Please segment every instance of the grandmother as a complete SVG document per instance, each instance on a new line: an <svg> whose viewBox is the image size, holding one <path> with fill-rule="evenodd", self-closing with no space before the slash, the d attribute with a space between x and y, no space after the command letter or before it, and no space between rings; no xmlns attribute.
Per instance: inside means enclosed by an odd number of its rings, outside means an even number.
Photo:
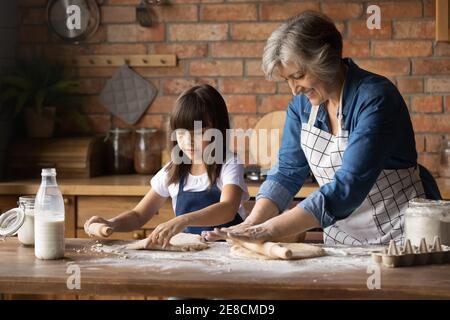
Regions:
<svg viewBox="0 0 450 320"><path fill-rule="evenodd" d="M298 234L320 226L324 231L324 243L329 244L363 245L368 244L387 244L391 239L401 243L404 232L404 213L409 200L418 197L441 199L435 182L427 170L417 163L414 134L407 106L394 84L384 77L359 68L351 58L342 58L342 37L331 19L321 13L306 11L288 20L275 30L267 41L262 60L262 68L268 79L285 79L292 91L293 97L288 106L282 141L277 163L269 172L257 195L255 206L246 220L239 225L209 233L204 236L211 240L226 233L230 237L250 241L262 241L278 239ZM310 170L321 187L293 208L287 210L294 196L302 186Z"/></svg>

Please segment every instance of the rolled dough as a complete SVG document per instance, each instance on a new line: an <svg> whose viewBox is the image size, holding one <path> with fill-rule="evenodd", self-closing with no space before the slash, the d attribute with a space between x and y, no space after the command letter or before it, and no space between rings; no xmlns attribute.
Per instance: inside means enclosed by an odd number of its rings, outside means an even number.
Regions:
<svg viewBox="0 0 450 320"><path fill-rule="evenodd" d="M292 255L288 260L294 260L305 259L323 256L325 255L325 251L321 248L316 246L311 245L302 243L279 243L280 245L289 249L292 251ZM237 244L233 244L230 249L230 253L232 256L250 258L250 259L273 260L280 260L280 258L272 257L255 252L248 249Z"/></svg>
<svg viewBox="0 0 450 320"><path fill-rule="evenodd" d="M137 241L125 246L126 249L137 250L149 250L172 251L197 251L207 249L209 246L204 241L200 235L187 233L178 233L170 239L170 243L165 249L160 245L154 245L148 246L149 238Z"/></svg>

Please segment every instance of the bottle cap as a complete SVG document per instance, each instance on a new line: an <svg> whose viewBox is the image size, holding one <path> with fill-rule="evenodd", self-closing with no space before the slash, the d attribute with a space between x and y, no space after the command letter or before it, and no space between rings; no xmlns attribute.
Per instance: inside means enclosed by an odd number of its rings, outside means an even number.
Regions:
<svg viewBox="0 0 450 320"><path fill-rule="evenodd" d="M56 169L54 168L43 168L41 174L41 176L56 176Z"/></svg>

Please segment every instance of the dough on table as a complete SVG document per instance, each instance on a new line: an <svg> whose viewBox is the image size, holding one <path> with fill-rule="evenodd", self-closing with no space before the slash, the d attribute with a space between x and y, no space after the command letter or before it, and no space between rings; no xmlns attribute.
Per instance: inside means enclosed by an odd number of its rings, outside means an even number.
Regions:
<svg viewBox="0 0 450 320"><path fill-rule="evenodd" d="M149 238L137 241L125 246L125 249L140 250L149 250L172 251L197 251L206 249L209 247L207 243L205 243L203 239L200 235L187 233L179 233L170 238L170 243L165 249L160 245L153 245L150 247L146 248Z"/></svg>
<svg viewBox="0 0 450 320"><path fill-rule="evenodd" d="M307 244L303 243L277 243L280 245L292 251L292 255L288 260L294 260L305 259L323 256L325 255L325 251L320 247ZM229 252L233 256L253 259L268 260L282 260L279 258L273 257L255 252L233 242Z"/></svg>

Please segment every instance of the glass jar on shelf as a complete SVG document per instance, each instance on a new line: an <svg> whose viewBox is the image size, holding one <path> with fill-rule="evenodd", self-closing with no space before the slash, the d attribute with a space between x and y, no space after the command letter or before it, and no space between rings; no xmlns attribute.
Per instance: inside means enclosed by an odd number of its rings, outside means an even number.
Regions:
<svg viewBox="0 0 450 320"><path fill-rule="evenodd" d="M155 174L161 167L161 146L156 135L157 129L153 128L142 128L136 130L136 139L134 159L134 167L136 172L140 174Z"/></svg>
<svg viewBox="0 0 450 320"><path fill-rule="evenodd" d="M134 146L133 131L130 129L124 129L116 128L110 130L105 140L107 143L107 161L108 169L109 173L116 174L128 174L133 173Z"/></svg>
<svg viewBox="0 0 450 320"><path fill-rule="evenodd" d="M446 139L443 139L441 143L440 160L438 172L440 177L450 178L450 140Z"/></svg>

